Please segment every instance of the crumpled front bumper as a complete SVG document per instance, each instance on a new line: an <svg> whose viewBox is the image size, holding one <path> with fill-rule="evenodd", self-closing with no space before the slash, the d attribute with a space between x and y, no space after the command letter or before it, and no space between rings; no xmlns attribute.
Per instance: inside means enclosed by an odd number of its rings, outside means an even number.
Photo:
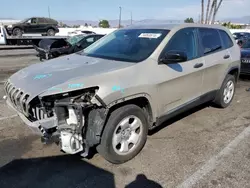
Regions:
<svg viewBox="0 0 250 188"><path fill-rule="evenodd" d="M48 129L53 128L57 126L56 118L55 117L51 118L48 118L34 122L32 122L28 119L19 111L15 108L14 107L9 100L10 99L6 99L6 102L9 107L15 111L16 111L19 116L26 125L31 129L33 133L38 135L43 136L43 134L39 128L41 126L46 129Z"/></svg>

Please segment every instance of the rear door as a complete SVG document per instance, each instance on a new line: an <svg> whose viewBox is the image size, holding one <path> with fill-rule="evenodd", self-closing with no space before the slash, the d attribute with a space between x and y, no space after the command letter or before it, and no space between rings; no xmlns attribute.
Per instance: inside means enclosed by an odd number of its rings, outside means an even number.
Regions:
<svg viewBox="0 0 250 188"><path fill-rule="evenodd" d="M45 33L47 28L47 20L44 18L38 18L37 27L37 31L35 32L40 33Z"/></svg>
<svg viewBox="0 0 250 188"><path fill-rule="evenodd" d="M219 30L218 29L210 28L199 28L200 46L202 53L203 56L205 60L205 70L203 80L203 84L202 93L204 94L210 92L215 91L219 89L225 76L225 71L231 62L230 48L226 47L222 41Z"/></svg>

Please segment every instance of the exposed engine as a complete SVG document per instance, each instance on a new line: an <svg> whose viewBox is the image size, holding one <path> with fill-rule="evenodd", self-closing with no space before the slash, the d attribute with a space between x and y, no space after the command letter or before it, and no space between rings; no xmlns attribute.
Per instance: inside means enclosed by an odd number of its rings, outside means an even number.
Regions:
<svg viewBox="0 0 250 188"><path fill-rule="evenodd" d="M95 94L95 92L90 90L90 91L84 93L73 97L69 94L62 97L49 98L45 98L41 99L43 104L52 104L48 101L54 100L53 104L48 108L48 106L43 109L47 109L47 112L51 112L51 108L57 120L57 124L55 132L49 133L49 129L45 131L42 126L39 128L43 134L43 139L47 141L52 139L56 136L62 151L71 154L81 153L82 156L87 156L89 148L99 142L101 129L99 129L103 127L106 115L106 108L103 108L100 101L99 106L92 101L101 100Z"/></svg>

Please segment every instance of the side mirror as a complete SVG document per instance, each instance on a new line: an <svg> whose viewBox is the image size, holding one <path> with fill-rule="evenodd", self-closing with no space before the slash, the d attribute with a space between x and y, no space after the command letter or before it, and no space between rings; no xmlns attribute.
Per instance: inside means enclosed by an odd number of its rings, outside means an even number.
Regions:
<svg viewBox="0 0 250 188"><path fill-rule="evenodd" d="M170 51L166 53L165 53L163 57L160 59L159 63L168 64L177 63L181 63L187 61L187 56L186 52L182 51Z"/></svg>

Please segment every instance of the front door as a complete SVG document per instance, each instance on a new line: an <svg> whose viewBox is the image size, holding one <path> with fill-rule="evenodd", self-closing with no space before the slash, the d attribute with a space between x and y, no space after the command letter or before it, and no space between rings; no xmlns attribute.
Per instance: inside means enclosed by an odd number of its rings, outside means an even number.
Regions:
<svg viewBox="0 0 250 188"><path fill-rule="evenodd" d="M167 44L163 51L161 56L170 51L176 50L185 52L187 55L187 62L168 64L164 64L158 65L157 76L159 79L158 87L159 105L159 110L158 115L165 115L170 112L176 110L181 107L186 105L196 99L201 95L203 73L203 69L204 59L200 58L198 50L197 29L193 28L185 28L176 32Z"/></svg>
<svg viewBox="0 0 250 188"><path fill-rule="evenodd" d="M37 21L37 18L32 18L26 22L24 28L25 33L37 33L37 31L39 28Z"/></svg>

